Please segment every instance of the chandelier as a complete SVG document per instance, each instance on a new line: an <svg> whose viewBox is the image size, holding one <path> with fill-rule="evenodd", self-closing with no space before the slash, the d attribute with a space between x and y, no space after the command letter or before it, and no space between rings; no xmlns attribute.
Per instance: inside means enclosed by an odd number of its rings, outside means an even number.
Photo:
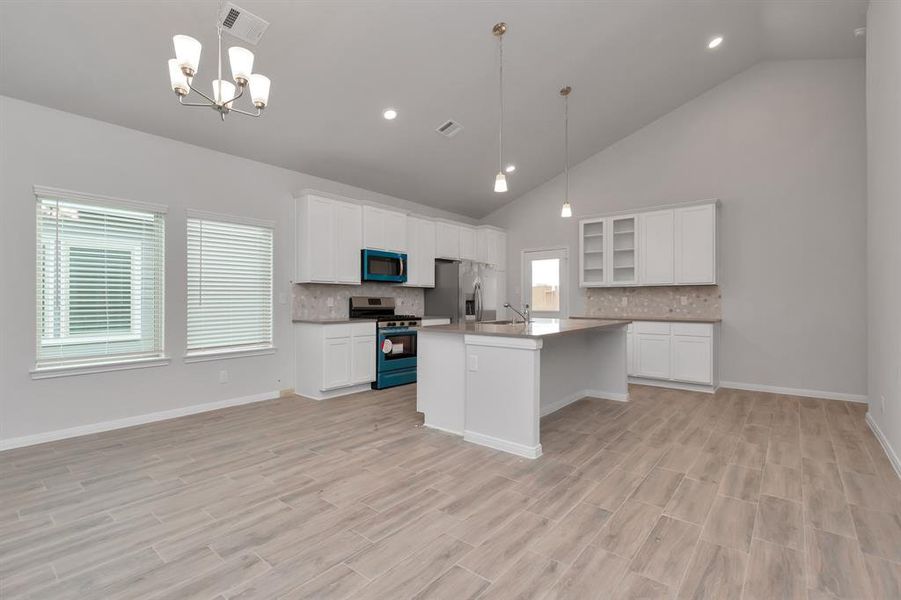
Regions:
<svg viewBox="0 0 901 600"><path fill-rule="evenodd" d="M193 37L179 34L173 37L176 58L168 61L171 88L183 106L212 108L218 112L222 121L231 112L253 117L260 117L269 100L270 80L266 76L252 72L254 57L253 52L241 47L233 46L228 49L229 62L234 83L222 79L222 42L223 24L230 27L233 23L236 15L241 14L240 9L229 4L227 13L220 12L220 17L217 22L218 50L217 54L218 64L217 78L212 81L212 95L207 95L192 84L198 71L202 44ZM256 113L235 108L234 103L242 97L248 89L252 104L256 109ZM192 92L196 93L202 100L198 102L186 102L185 98Z"/></svg>

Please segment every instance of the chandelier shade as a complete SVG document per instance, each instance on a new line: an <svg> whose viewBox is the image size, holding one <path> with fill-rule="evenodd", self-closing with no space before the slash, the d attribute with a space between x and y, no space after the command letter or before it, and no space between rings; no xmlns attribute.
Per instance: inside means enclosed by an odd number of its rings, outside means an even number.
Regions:
<svg viewBox="0 0 901 600"><path fill-rule="evenodd" d="M252 102L259 109L265 108L268 104L269 100L270 85L271 83L269 78L263 75L257 74L252 74L250 78L250 89Z"/></svg>
<svg viewBox="0 0 901 600"><path fill-rule="evenodd" d="M184 96L188 94L190 90L187 78L181 68L177 59L170 59L168 62L169 69L170 83L172 90L179 96Z"/></svg>
<svg viewBox="0 0 901 600"><path fill-rule="evenodd" d="M228 108L231 108L232 102L235 97L235 86L230 82L222 80L213 80L212 84L213 94L213 98L217 105L224 105Z"/></svg>
<svg viewBox="0 0 901 600"><path fill-rule="evenodd" d="M229 60L234 81L240 85L250 79L254 60L254 56L252 52L244 48L235 46L229 48L228 52L229 56Z"/></svg>
<svg viewBox="0 0 901 600"><path fill-rule="evenodd" d="M187 72L186 74L190 76L197 72L199 68L199 63L202 47L200 42L192 37L180 34L173 37L173 41L178 64L182 70Z"/></svg>

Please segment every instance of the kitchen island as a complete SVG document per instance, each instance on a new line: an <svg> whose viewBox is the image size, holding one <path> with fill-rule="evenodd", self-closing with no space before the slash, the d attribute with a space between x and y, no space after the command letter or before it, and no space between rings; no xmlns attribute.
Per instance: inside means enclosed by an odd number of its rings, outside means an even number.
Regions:
<svg viewBox="0 0 901 600"><path fill-rule="evenodd" d="M418 333L417 411L424 413L426 426L463 436L464 440L529 458L541 457L540 418L586 396L622 401L628 401L626 337L627 320L577 319L536 319L527 324L469 322L423 328Z"/></svg>

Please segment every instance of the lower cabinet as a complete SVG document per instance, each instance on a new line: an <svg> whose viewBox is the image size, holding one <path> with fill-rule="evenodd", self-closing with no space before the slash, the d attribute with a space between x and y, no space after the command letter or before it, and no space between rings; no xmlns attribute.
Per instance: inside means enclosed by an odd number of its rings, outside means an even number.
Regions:
<svg viewBox="0 0 901 600"><path fill-rule="evenodd" d="M637 321L628 326L627 334L628 374L633 377L713 386L717 386L716 361L717 325L710 323L693 323Z"/></svg>
<svg viewBox="0 0 901 600"><path fill-rule="evenodd" d="M322 399L354 392L361 386L367 386L375 380L376 356L376 331L374 322L357 323L299 323L295 325L296 370L295 377L295 391L299 394L310 398Z"/></svg>

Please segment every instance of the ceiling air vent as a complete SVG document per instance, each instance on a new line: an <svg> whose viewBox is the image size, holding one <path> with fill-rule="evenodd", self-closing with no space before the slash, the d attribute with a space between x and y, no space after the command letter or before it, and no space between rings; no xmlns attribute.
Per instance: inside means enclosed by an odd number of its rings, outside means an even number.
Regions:
<svg viewBox="0 0 901 600"><path fill-rule="evenodd" d="M262 36L268 27L270 23L245 10L230 2L224 4L219 16L219 24L224 31L237 38L248 43L255 45L259 42Z"/></svg>
<svg viewBox="0 0 901 600"><path fill-rule="evenodd" d="M449 138L453 137L460 132L464 128L460 124L452 120L448 120L437 128L436 131L442 135Z"/></svg>

